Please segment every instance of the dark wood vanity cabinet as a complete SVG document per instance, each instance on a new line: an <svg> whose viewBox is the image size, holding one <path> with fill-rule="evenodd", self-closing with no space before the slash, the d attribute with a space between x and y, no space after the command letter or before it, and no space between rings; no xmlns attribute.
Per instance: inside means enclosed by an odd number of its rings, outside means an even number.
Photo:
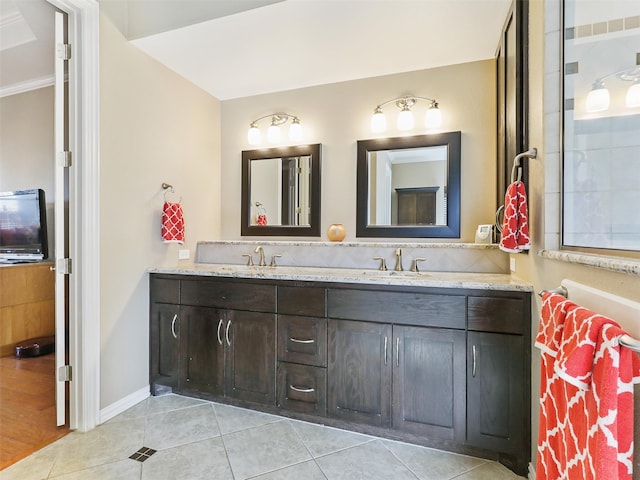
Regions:
<svg viewBox="0 0 640 480"><path fill-rule="evenodd" d="M182 393L258 408L267 411L418 443L499 460L519 474L526 474L530 453L530 292L306 282L151 274L151 324L150 357L152 393L160 392L162 385Z"/></svg>
<svg viewBox="0 0 640 480"><path fill-rule="evenodd" d="M170 387L172 391L200 396L227 397L258 404L273 405L275 401L275 362L276 326L275 309L275 286L254 285L245 282L235 283L224 280L200 279L191 277L172 280L151 274L150 377L152 393L158 393ZM174 294L170 296L166 294L167 284L172 286ZM261 311L247 311L235 308L247 306Z"/></svg>

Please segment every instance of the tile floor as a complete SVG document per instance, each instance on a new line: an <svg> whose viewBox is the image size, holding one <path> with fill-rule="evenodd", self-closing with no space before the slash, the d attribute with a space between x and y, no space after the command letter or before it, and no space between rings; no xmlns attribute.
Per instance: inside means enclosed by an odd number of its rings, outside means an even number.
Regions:
<svg viewBox="0 0 640 480"><path fill-rule="evenodd" d="M37 480L48 479L71 480L172 480L228 479L283 480L357 480L392 479L449 480L509 480L522 479L498 463L387 440L201 400L171 394L149 398L88 433L73 432L23 460L0 472L0 480Z"/></svg>

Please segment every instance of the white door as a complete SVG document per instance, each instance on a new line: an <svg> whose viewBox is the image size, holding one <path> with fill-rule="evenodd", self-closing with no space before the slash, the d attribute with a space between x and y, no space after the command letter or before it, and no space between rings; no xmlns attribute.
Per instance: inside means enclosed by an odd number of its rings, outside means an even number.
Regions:
<svg viewBox="0 0 640 480"><path fill-rule="evenodd" d="M55 12L55 63L54 102L55 116L54 123L55 175L54 220L55 238L54 242L56 275L55 276L55 333L56 343L55 347L56 381L56 410L57 426L64 425L66 420L66 400L65 396L67 375L65 365L66 350L67 298L67 240L66 201L68 188L66 158L65 152L67 148L66 134L67 119L65 113L66 96L65 91L65 67L67 63L64 45L66 40L66 22L64 13Z"/></svg>

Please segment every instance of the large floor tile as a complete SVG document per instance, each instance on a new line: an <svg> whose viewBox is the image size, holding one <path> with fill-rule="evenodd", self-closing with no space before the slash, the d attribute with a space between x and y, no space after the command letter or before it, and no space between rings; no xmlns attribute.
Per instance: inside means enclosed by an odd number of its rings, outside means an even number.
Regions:
<svg viewBox="0 0 640 480"><path fill-rule="evenodd" d="M300 437L313 456L314 458L375 440L375 438L369 436L324 426L298 421L291 420L290 422L296 432Z"/></svg>
<svg viewBox="0 0 640 480"><path fill-rule="evenodd" d="M76 471L124 459L139 449L142 445L144 434L145 419L139 419L129 422L106 423L86 433L78 432L73 432L62 439L63 447L60 451L56 462L52 470L53 476Z"/></svg>
<svg viewBox="0 0 640 480"><path fill-rule="evenodd" d="M315 459L328 480L363 480L382 479L405 480L417 480L418 478L391 453L380 441L370 442Z"/></svg>
<svg viewBox="0 0 640 480"><path fill-rule="evenodd" d="M203 479L234 480L221 438L214 438L157 452L142 464L142 480L198 480Z"/></svg>
<svg viewBox="0 0 640 480"><path fill-rule="evenodd" d="M311 456L289 423L285 420L225 435L223 439L235 478L243 479L279 469L312 459Z"/></svg>
<svg viewBox="0 0 640 480"><path fill-rule="evenodd" d="M62 439L53 443L5 469L0 472L0 480L18 479L23 480L40 480L48 478L51 471L63 446Z"/></svg>
<svg viewBox="0 0 640 480"><path fill-rule="evenodd" d="M399 442L387 441L383 441L384 445L422 480L448 480L466 472L487 462L486 460L421 447Z"/></svg>
<svg viewBox="0 0 640 480"><path fill-rule="evenodd" d="M51 479L60 480L85 480L89 479L94 480L139 480L141 473L141 463L128 459L119 461L105 464L74 472L58 476L50 477Z"/></svg>
<svg viewBox="0 0 640 480"><path fill-rule="evenodd" d="M456 480L523 480L524 477L518 476L499 463L489 462L478 467L456 478Z"/></svg>
<svg viewBox="0 0 640 480"><path fill-rule="evenodd" d="M214 406L221 434L225 434L280 421L283 418L276 416L263 413L247 409L220 404L215 403Z"/></svg>
<svg viewBox="0 0 640 480"><path fill-rule="evenodd" d="M326 478L313 459L312 461L305 462L272 472L254 477L250 480L326 480Z"/></svg>
<svg viewBox="0 0 640 480"><path fill-rule="evenodd" d="M110 419L105 423L126 422L141 418L146 418L148 410L149 398L147 398L118 415Z"/></svg>
<svg viewBox="0 0 640 480"><path fill-rule="evenodd" d="M193 398L172 394L166 394L168 395L154 396L147 398L148 406L148 414L152 414L164 412L209 403L205 401Z"/></svg>
<svg viewBox="0 0 640 480"><path fill-rule="evenodd" d="M208 403L199 405L147 416L144 440L144 446L157 450L169 448L218 436L220 432L212 404Z"/></svg>

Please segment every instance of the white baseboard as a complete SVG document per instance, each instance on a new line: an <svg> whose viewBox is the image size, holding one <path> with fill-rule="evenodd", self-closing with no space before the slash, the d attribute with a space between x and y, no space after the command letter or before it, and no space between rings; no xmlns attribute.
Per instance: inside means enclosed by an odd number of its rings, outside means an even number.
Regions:
<svg viewBox="0 0 640 480"><path fill-rule="evenodd" d="M535 480L536 476L535 470L535 466L531 463L529 463L528 468L528 479L531 480Z"/></svg>
<svg viewBox="0 0 640 480"><path fill-rule="evenodd" d="M150 387L147 385L141 389L123 398L101 410L99 414L99 424L105 423L107 421L125 411L131 407L144 400L150 396Z"/></svg>

